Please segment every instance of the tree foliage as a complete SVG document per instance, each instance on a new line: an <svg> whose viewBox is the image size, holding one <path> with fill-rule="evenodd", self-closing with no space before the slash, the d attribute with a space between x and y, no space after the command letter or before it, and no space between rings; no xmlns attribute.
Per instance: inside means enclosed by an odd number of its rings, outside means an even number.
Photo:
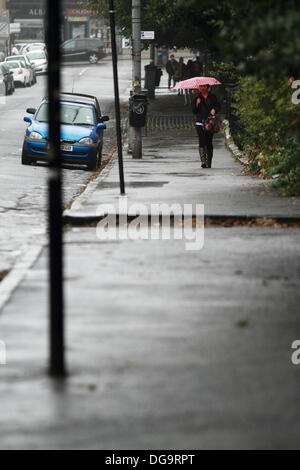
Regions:
<svg viewBox="0 0 300 470"><path fill-rule="evenodd" d="M207 49L223 59L234 62L239 64L240 69L262 77L270 76L274 74L287 75L295 75L299 74L300 52L300 10L297 0L233 0L142 0L142 29L156 31L156 46L168 46L187 47L200 50ZM127 37L131 37L131 0L115 0L117 12L117 23ZM85 0L86 5L99 13L108 15L108 0Z"/></svg>
<svg viewBox="0 0 300 470"><path fill-rule="evenodd" d="M230 11L229 19L222 22L218 39L219 43L219 48L225 58L234 58L239 61L240 68L259 77L288 76L299 74L300 52L300 12L298 0L256 0L231 0L226 2Z"/></svg>
<svg viewBox="0 0 300 470"><path fill-rule="evenodd" d="M290 84L287 80L277 79L276 86L270 87L268 80L247 76L240 79L234 93L236 113L242 126L242 132L237 137L239 144L248 160L251 170L266 176L280 175L276 182L277 187L281 189L284 195L300 194L300 160L299 156L300 134L299 124L300 120L300 106L292 103L291 99Z"/></svg>
<svg viewBox="0 0 300 470"><path fill-rule="evenodd" d="M212 38L220 27L215 18L220 18L224 16L226 12L216 6L212 8L206 5L213 4L210 0L205 1L199 0L196 2L176 0L142 0L142 30L155 30L156 36L155 45L160 46L166 46L187 47L197 49L214 49L214 44ZM116 17L118 25L127 37L131 37L131 0L115 0L115 4L117 13ZM86 0L87 7L107 16L108 12L108 0Z"/></svg>

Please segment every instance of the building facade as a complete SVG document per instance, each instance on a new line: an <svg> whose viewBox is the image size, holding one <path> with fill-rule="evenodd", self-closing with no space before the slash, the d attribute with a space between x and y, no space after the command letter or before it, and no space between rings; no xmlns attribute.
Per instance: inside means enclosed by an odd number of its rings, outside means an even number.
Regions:
<svg viewBox="0 0 300 470"><path fill-rule="evenodd" d="M62 0L62 15L63 23L61 35L62 41L77 37L98 37L103 38L105 42L109 42L108 28L103 18L85 8L83 0ZM20 24L21 31L12 37L12 42L18 42L41 41L45 39L45 27L44 22L46 10L46 0L7 0L6 3L10 13L10 22Z"/></svg>
<svg viewBox="0 0 300 470"><path fill-rule="evenodd" d="M45 5L45 0L7 0L7 7L10 13L10 19L11 23L16 23L20 25L20 32L12 34L12 41L25 42L28 40L36 41L40 41L44 40L44 29Z"/></svg>
<svg viewBox="0 0 300 470"><path fill-rule="evenodd" d="M99 37L105 39L107 26L103 18L83 7L81 1L65 0L63 3L64 34L64 40L71 39L78 37Z"/></svg>

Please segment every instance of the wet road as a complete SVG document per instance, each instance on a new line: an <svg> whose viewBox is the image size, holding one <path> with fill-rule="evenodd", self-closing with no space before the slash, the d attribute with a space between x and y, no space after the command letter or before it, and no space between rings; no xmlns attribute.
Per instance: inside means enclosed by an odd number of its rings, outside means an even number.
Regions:
<svg viewBox="0 0 300 470"><path fill-rule="evenodd" d="M0 272L11 268L16 259L26 251L30 245L39 244L44 238L46 224L47 202L47 168L41 165L31 166L21 166L21 155L24 133L27 126L23 120L27 107L36 107L46 94L46 80L45 76L39 76L37 85L27 89L17 88L15 94L6 98L5 103L0 103L0 134L1 138L0 155L0 185L1 189L0 208ZM63 68L62 79L62 90L96 95L100 100L103 115L108 114L113 117L113 110L114 106L113 93L112 67L110 61L104 61L95 66L91 66L84 64L74 66L70 65ZM79 167L68 167L63 170L64 184L64 195L66 203L73 199L91 177L91 173L83 170ZM119 68L119 79L121 99L127 100L131 76L131 61L120 61ZM108 154L112 144L111 136L113 131L108 129L107 134L107 142L104 149L104 158Z"/></svg>

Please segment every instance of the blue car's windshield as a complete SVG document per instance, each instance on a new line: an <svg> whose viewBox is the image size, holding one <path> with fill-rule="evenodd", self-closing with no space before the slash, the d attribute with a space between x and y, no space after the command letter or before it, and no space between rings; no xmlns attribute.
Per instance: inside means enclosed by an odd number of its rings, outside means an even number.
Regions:
<svg viewBox="0 0 300 470"><path fill-rule="evenodd" d="M64 124L74 125L78 125L95 126L95 120L94 116L93 109L85 106L79 105L70 105L62 103L61 106L61 123ZM48 122L48 103L44 103L40 108L35 118L36 121L41 122Z"/></svg>

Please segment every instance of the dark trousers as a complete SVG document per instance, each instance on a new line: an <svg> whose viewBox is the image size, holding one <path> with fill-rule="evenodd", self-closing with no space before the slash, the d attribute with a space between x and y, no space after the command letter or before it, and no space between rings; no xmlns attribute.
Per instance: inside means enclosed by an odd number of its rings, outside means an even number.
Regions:
<svg viewBox="0 0 300 470"><path fill-rule="evenodd" d="M209 156L211 156L212 158L213 152L213 133L209 132L205 132L203 129L203 126L197 125L196 124L196 128L199 140L199 147L202 148L206 147L208 151Z"/></svg>
<svg viewBox="0 0 300 470"><path fill-rule="evenodd" d="M174 76L169 74L168 82L168 86L169 90L171 87L171 83L173 79L173 88L176 84L176 83L174 79Z"/></svg>

